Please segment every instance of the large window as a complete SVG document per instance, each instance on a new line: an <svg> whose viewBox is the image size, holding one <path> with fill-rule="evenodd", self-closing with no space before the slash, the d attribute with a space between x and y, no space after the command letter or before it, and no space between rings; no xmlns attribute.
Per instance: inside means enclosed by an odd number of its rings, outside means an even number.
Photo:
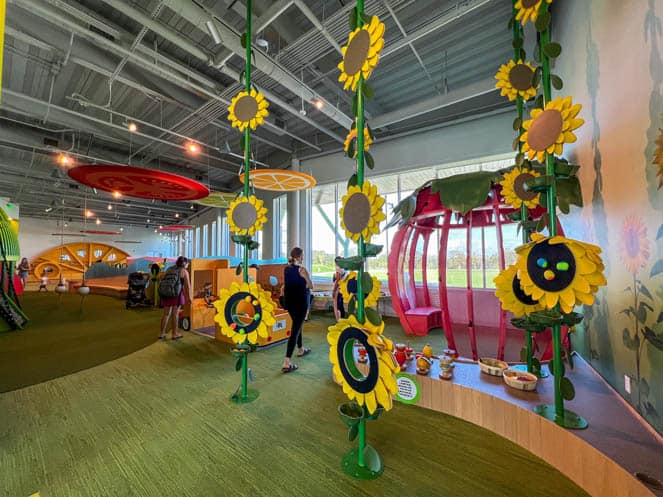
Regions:
<svg viewBox="0 0 663 497"><path fill-rule="evenodd" d="M273 202L273 258L284 258L288 256L287 237L288 230L287 209L287 194L283 194L275 198Z"/></svg>

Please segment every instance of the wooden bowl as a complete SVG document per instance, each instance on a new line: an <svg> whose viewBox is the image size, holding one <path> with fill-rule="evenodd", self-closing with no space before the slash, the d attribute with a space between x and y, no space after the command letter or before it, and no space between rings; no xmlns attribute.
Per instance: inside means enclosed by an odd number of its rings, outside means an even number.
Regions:
<svg viewBox="0 0 663 497"><path fill-rule="evenodd" d="M503 371L503 379L507 385L513 388L525 391L532 391L536 388L538 380L537 376L529 372L507 369Z"/></svg>
<svg viewBox="0 0 663 497"><path fill-rule="evenodd" d="M509 365L505 362L497 359L491 358L483 357L478 360L481 371L489 375L496 376L502 376L503 372Z"/></svg>

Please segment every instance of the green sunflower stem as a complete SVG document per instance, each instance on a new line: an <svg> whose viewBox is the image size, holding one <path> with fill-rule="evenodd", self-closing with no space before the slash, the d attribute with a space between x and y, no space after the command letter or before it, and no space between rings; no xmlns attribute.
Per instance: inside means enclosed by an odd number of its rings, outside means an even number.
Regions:
<svg viewBox="0 0 663 497"><path fill-rule="evenodd" d="M558 324L552 325L553 351L554 389L555 405L555 423L563 425L565 417L564 410L564 404L561 389L563 375L562 366L561 326ZM554 157L551 153L546 153L546 174L553 179L547 193L547 207L549 223L548 229L550 236L557 236L556 189ZM542 65L542 84L544 95L544 106L552 100L552 91L550 73L550 60L543 49L550 41L549 28L541 33L539 46ZM538 15L544 14L548 12L547 2L543 2ZM554 310L560 312L559 303Z"/></svg>
<svg viewBox="0 0 663 497"><path fill-rule="evenodd" d="M356 118L357 140L357 185L361 188L364 182L364 129L365 125L364 116L363 74L360 72L356 95L357 101L357 114ZM363 265L358 269L357 288L357 318L362 324L364 321L364 294L362 286L362 278L364 271ZM362 18L364 10L364 0L357 0L357 22L356 27L361 28L363 23ZM363 258L365 257L365 243L362 235L358 243L358 255ZM360 452L360 458L363 458L363 448Z"/></svg>
<svg viewBox="0 0 663 497"><path fill-rule="evenodd" d="M532 339L532 335L531 331L527 330L525 331L526 339L526 343L527 371L533 374L533 360Z"/></svg>
<svg viewBox="0 0 663 497"><path fill-rule="evenodd" d="M250 93L251 89L251 55L252 43L251 22L252 0L246 0L246 38L245 71L245 90ZM251 130L249 126L245 129L244 146L244 183L243 194L247 199L249 196L249 183L250 161L250 144ZM249 254L248 243L243 248L243 282L248 284L248 262ZM246 360L243 363L243 393L246 389L245 372Z"/></svg>
<svg viewBox="0 0 663 497"><path fill-rule="evenodd" d="M242 356L242 398L245 399L248 397L248 353L244 353Z"/></svg>
<svg viewBox="0 0 663 497"><path fill-rule="evenodd" d="M365 425L366 419L364 415L360 421L358 427L358 465L361 467L365 467L364 454L364 450L366 446L366 440Z"/></svg>

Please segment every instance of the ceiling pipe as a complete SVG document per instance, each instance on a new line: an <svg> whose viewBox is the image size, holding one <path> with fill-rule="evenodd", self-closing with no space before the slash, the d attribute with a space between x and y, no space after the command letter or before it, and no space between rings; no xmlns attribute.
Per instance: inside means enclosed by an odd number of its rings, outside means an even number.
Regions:
<svg viewBox="0 0 663 497"><path fill-rule="evenodd" d="M324 25L319 21L317 17L310 9L302 0L294 0L294 3L299 9L309 20L314 26L318 30L319 30L335 49L338 53L342 53L341 47L331 35Z"/></svg>
<svg viewBox="0 0 663 497"><path fill-rule="evenodd" d="M213 20L221 37L223 45L240 57L245 58L245 49L241 46L240 34L223 20L212 16L201 7L193 2L182 2L178 0L164 0L164 4L177 14L183 17L203 32L207 32L206 21ZM255 67L262 72L294 93L302 96L304 100L312 103L314 99L320 98L316 93L270 57L259 49L255 49ZM328 102L324 106L320 111L346 129L349 129L353 120Z"/></svg>
<svg viewBox="0 0 663 497"><path fill-rule="evenodd" d="M11 0L22 8L28 7L27 11L63 28L74 32L115 54L127 55L140 67L168 81L197 94L205 94L209 99L218 100L226 106L230 106L230 101L221 97L211 90L203 87L176 73L166 70L145 57L133 52L114 42L89 30L61 14L55 9L36 0ZM267 121L265 123L266 128L278 134L285 134L315 150L320 151L320 147ZM159 60L168 61L170 65L175 65L182 68L184 73L194 73L199 79L201 76L163 56L159 56ZM144 46L140 45L136 48L144 52ZM47 1L59 3L55 0L47 0ZM150 52L157 57L156 52Z"/></svg>
<svg viewBox="0 0 663 497"><path fill-rule="evenodd" d="M139 10L121 0L101 0L104 2L134 19L155 33L211 66L215 66L213 58L209 53L185 39L181 34L157 21ZM267 99L303 121L340 142L344 142L344 139L311 119L301 115L299 111L269 91L262 89L263 93ZM222 40L218 42L227 45L224 35L219 30L213 19L209 17L204 24L205 28L201 28L204 32L208 32L215 40ZM218 69L236 81L239 81L239 73L223 65ZM298 92L297 87L287 86L291 91ZM237 45L241 45L237 37ZM139 45L138 50L144 51Z"/></svg>

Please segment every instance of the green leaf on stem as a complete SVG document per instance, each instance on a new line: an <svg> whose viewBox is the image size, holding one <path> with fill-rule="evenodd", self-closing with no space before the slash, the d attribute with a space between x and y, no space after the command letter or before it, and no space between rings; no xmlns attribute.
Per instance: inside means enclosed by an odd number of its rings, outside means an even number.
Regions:
<svg viewBox="0 0 663 497"><path fill-rule="evenodd" d="M373 280L369 272L362 272L361 279L362 286L362 290L364 294L368 294L372 291L373 287Z"/></svg>
<svg viewBox="0 0 663 497"><path fill-rule="evenodd" d="M527 349L526 347L522 347L520 351L520 361L522 362L526 362L527 360Z"/></svg>
<svg viewBox="0 0 663 497"><path fill-rule="evenodd" d="M351 31L355 30L357 26L357 10L354 8L350 10L349 15L349 26Z"/></svg>
<svg viewBox="0 0 663 497"><path fill-rule="evenodd" d="M358 429L359 425L358 423L356 424L351 425L348 431L348 440L351 442L355 440L357 438L358 434Z"/></svg>
<svg viewBox="0 0 663 497"><path fill-rule="evenodd" d="M366 24L370 24L371 20L371 16L365 13L362 13L361 18L363 23Z"/></svg>
<svg viewBox="0 0 663 497"><path fill-rule="evenodd" d="M237 360L235 366L235 370L238 371L242 368L243 356L239 356Z"/></svg>
<svg viewBox="0 0 663 497"><path fill-rule="evenodd" d="M561 54L562 50L562 48L560 44L555 42L550 42L543 47L543 51L545 55L546 55L550 58L556 58Z"/></svg>
<svg viewBox="0 0 663 497"><path fill-rule="evenodd" d="M244 32L240 37L240 41L242 48L246 49L248 37L246 32Z"/></svg>
<svg viewBox="0 0 663 497"><path fill-rule="evenodd" d="M563 398L568 401L575 399L575 389L571 381L567 377L563 377L561 380L560 390Z"/></svg>
<svg viewBox="0 0 663 497"><path fill-rule="evenodd" d="M519 38L518 39L514 39L512 42L512 45L515 50L519 50L522 48L523 44L523 39Z"/></svg>
<svg viewBox="0 0 663 497"><path fill-rule="evenodd" d="M364 252L366 257L375 257L380 254L383 249L383 245L369 244L365 244L365 248Z"/></svg>
<svg viewBox="0 0 663 497"><path fill-rule="evenodd" d="M542 32L546 30L549 26L550 25L551 17L550 13L547 11L539 15L535 23L535 26L538 32Z"/></svg>
<svg viewBox="0 0 663 497"><path fill-rule="evenodd" d="M550 77L552 86L557 90L561 90L563 87L563 80L558 76L554 74L551 74Z"/></svg>
<svg viewBox="0 0 663 497"><path fill-rule="evenodd" d="M368 99L372 99L374 95L374 92L372 88L368 83L364 82L362 84L362 92L364 96Z"/></svg>
<svg viewBox="0 0 663 497"><path fill-rule="evenodd" d="M373 156L368 152L364 152L364 158L366 166L370 169L373 170L375 166L375 164Z"/></svg>
<svg viewBox="0 0 663 497"><path fill-rule="evenodd" d="M353 296L348 303L348 313L351 314L355 314L356 310L356 301L354 297L355 296Z"/></svg>
<svg viewBox="0 0 663 497"><path fill-rule="evenodd" d="M354 256L345 258L341 257L336 257L335 262L339 267L348 270L359 270L363 266L364 260L361 256Z"/></svg>
<svg viewBox="0 0 663 497"><path fill-rule="evenodd" d="M367 319L375 326L379 326L382 322L382 318L380 314L374 309L370 307L366 307L364 310Z"/></svg>
<svg viewBox="0 0 663 497"><path fill-rule="evenodd" d="M520 128L522 124L522 120L520 117L516 117L513 122L513 127L514 131L518 131Z"/></svg>
<svg viewBox="0 0 663 497"><path fill-rule="evenodd" d="M355 153L355 146L356 138L355 138L350 141L347 153L346 152L347 157L352 158L354 157Z"/></svg>
<svg viewBox="0 0 663 497"><path fill-rule="evenodd" d="M242 263L239 263L235 271L236 276L237 275L240 275L242 272Z"/></svg>
<svg viewBox="0 0 663 497"><path fill-rule="evenodd" d="M358 180L357 175L355 172L349 179L347 185L348 190L351 186L356 186Z"/></svg>

